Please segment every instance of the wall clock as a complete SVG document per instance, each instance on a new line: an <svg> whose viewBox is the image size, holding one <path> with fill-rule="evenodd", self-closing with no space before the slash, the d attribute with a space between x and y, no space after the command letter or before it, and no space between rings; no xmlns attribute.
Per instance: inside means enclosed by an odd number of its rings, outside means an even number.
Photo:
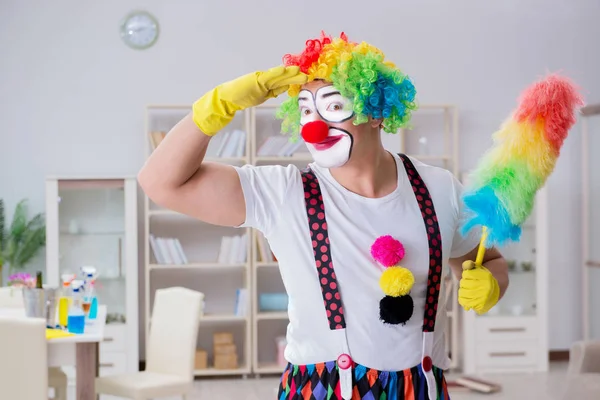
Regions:
<svg viewBox="0 0 600 400"><path fill-rule="evenodd" d="M130 47L136 49L146 49L152 46L157 41L159 32L159 24L155 17L146 11L133 11L126 16L121 24L120 31L122 40Z"/></svg>

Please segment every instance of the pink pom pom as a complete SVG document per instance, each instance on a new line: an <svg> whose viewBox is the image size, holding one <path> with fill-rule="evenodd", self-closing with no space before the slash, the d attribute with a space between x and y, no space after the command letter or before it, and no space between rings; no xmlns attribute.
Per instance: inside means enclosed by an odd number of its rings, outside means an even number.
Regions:
<svg viewBox="0 0 600 400"><path fill-rule="evenodd" d="M405 254L405 249L401 242L388 235L378 237L371 247L371 254L374 259L385 267L390 267L399 263L403 258Z"/></svg>

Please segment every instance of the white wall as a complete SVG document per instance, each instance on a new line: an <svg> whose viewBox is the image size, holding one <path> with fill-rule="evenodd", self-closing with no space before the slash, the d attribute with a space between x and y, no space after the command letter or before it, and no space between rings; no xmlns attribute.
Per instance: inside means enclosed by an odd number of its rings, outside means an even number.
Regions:
<svg viewBox="0 0 600 400"><path fill-rule="evenodd" d="M598 50L600 4L597 0L461 1L397 1L294 2L277 0L233 1L83 1L1 0L0 9L0 193L11 210L20 198L29 197L33 212L44 209L44 177L49 174L136 174L143 162L143 111L147 103L190 103L214 85L253 70L277 65L284 53L300 51L304 41L324 29L333 33L345 30L353 40L365 40L377 45L414 79L421 102L455 102L461 110L461 162L466 169L473 166L481 152L490 145L490 135L511 110L521 89L547 71L563 70L586 89L589 102L600 101L600 56ZM578 136L576 130L568 141L556 171L549 184L555 221L561 228L552 231L551 301L551 348L564 349L580 337L579 256ZM145 8L159 18L162 33L156 46L144 52L130 50L119 40L119 20L133 8Z"/></svg>

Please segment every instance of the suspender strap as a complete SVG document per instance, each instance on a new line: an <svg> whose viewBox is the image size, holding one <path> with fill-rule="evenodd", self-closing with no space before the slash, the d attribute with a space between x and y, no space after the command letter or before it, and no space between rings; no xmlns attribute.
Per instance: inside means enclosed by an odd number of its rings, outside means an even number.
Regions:
<svg viewBox="0 0 600 400"><path fill-rule="evenodd" d="M314 253L315 265L317 269L325 307L331 330L342 329L346 327L342 304L330 251L330 243L328 235L327 225L323 200L318 180L312 171L308 169L302 172L302 178L305 196L305 202Z"/></svg>
<svg viewBox="0 0 600 400"><path fill-rule="evenodd" d="M426 300L424 311L424 315L423 332L434 332L441 282L442 262L442 245L441 234L434 206L429 192L427 188L410 159L405 154L398 154L403 162L415 196L420 208L427 234L429 249L429 267Z"/></svg>
<svg viewBox="0 0 600 400"><path fill-rule="evenodd" d="M342 329L346 327L342 304L331 255L324 204L318 180L311 170L307 169L302 172L306 208L316 266L318 274L330 329ZM427 188L410 159L405 154L398 154L402 160L422 215L427 234L429 251L429 268L426 299L424 313L423 332L434 332L441 283L442 263L442 243L440 230L434 206L429 192Z"/></svg>

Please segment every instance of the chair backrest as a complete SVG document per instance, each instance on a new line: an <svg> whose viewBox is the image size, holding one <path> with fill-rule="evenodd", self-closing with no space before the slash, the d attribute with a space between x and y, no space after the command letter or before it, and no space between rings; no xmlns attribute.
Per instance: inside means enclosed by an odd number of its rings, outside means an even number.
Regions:
<svg viewBox="0 0 600 400"><path fill-rule="evenodd" d="M24 308L23 292L20 288L4 287L0 287L0 308Z"/></svg>
<svg viewBox="0 0 600 400"><path fill-rule="evenodd" d="M566 372L570 375L589 373L600 373L600 340L591 340L587 341L578 341L572 344L570 351L568 368ZM600 380L600 374L598 379Z"/></svg>
<svg viewBox="0 0 600 400"><path fill-rule="evenodd" d="M45 332L46 328L46 320L36 318L22 318L0 317L0 398L5 399L47 400L48 396L48 374L47 345Z"/></svg>
<svg viewBox="0 0 600 400"><path fill-rule="evenodd" d="M149 371L181 376L194 380L194 362L198 336L199 325L203 308L204 295L199 292L180 287L169 288L156 290L150 324L148 340L146 347L146 370Z"/></svg>

